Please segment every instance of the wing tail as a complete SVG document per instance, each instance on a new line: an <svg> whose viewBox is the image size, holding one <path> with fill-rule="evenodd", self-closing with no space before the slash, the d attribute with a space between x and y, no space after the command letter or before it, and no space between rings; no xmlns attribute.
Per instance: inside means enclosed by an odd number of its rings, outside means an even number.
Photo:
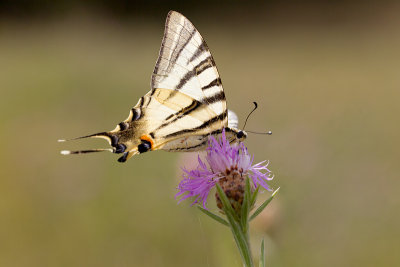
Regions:
<svg viewBox="0 0 400 267"><path fill-rule="evenodd" d="M108 132L100 132L98 133L92 134L84 136L68 139L59 139L58 142L64 142L77 140L81 139L92 138L99 138L106 139L109 143L111 146L115 142L112 134ZM60 152L62 155L81 154L91 153L98 152L102 152L107 151L115 153L117 149L113 148L100 148L98 149L77 150L73 151L69 150L63 150Z"/></svg>

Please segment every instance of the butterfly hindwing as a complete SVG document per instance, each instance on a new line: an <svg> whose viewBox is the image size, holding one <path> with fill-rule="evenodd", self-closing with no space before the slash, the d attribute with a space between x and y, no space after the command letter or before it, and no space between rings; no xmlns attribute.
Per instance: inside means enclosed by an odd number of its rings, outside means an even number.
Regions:
<svg viewBox="0 0 400 267"><path fill-rule="evenodd" d="M131 125L126 131L132 135L122 138L118 138L127 146L127 150L134 150L138 145L142 136L148 136L152 141L152 150L163 149L170 151L174 149L173 140L180 144L185 141L189 150L192 143L190 138L185 138L194 136L193 140L207 139L208 135L213 132L221 129L221 121L226 120L223 116L225 113L218 115L205 104L185 94L169 89L159 89L151 91L142 98L132 111L125 123ZM116 128L115 135L122 135L123 131ZM141 114L136 120L132 120L135 116L132 114ZM178 150L183 150L185 145L181 145ZM132 140L137 140L137 142L132 142ZM193 145L197 145L197 140Z"/></svg>

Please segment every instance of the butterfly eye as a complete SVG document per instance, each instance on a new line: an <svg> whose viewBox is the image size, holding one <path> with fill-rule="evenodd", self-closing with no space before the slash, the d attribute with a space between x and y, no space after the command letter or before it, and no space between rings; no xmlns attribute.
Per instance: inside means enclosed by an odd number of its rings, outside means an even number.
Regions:
<svg viewBox="0 0 400 267"><path fill-rule="evenodd" d="M239 131L237 134L237 138L240 139L244 137L244 135L243 131Z"/></svg>

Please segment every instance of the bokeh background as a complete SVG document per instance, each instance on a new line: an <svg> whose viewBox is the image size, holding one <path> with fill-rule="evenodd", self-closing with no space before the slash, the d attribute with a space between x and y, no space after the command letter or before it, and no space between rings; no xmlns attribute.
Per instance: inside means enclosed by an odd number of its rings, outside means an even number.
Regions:
<svg viewBox="0 0 400 267"><path fill-rule="evenodd" d="M395 1L295 1L283 3L279 1L148 1L40 1L0 1L0 165L0 266L240 266L240 258L228 229L216 224L186 202L177 205L174 198L182 165L190 165L194 155L157 152L143 154L123 164L118 164L116 155L109 153L65 157L58 154L61 149L107 147L103 140L88 140L57 144L58 138L68 138L111 129L126 117L138 98L148 91L150 76L159 51L166 14L171 9L180 11L195 24L209 45L219 68L229 105L243 120L256 100L260 106L248 123L248 130L260 131L273 130L273 136L250 135L246 143L257 161L269 159L275 175L273 188L281 187L279 194L259 220L252 223L252 239L255 257L262 237L266 239L268 266L400 266L399 134L400 66L400 4ZM271 193L265 192L260 201Z"/></svg>

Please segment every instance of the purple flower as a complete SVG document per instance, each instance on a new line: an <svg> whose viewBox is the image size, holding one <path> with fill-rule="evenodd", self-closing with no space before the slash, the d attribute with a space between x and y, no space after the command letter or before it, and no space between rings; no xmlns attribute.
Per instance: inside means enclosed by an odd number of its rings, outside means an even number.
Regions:
<svg viewBox="0 0 400 267"><path fill-rule="evenodd" d="M219 141L212 136L210 137L205 162L198 156L198 165L196 169L190 170L183 169L184 173L183 178L178 187L179 192L176 194L176 198L182 196L179 202L194 196L194 201L191 205L202 202L203 207L206 208L206 202L210 191L220 180L228 177L233 172L240 174L230 177L243 177L248 176L251 180L253 188L260 186L270 191L272 191L266 182L273 179L271 171L267 168L268 164L263 161L252 166L254 157L249 155L247 149L243 143L232 145L227 141L224 130Z"/></svg>

